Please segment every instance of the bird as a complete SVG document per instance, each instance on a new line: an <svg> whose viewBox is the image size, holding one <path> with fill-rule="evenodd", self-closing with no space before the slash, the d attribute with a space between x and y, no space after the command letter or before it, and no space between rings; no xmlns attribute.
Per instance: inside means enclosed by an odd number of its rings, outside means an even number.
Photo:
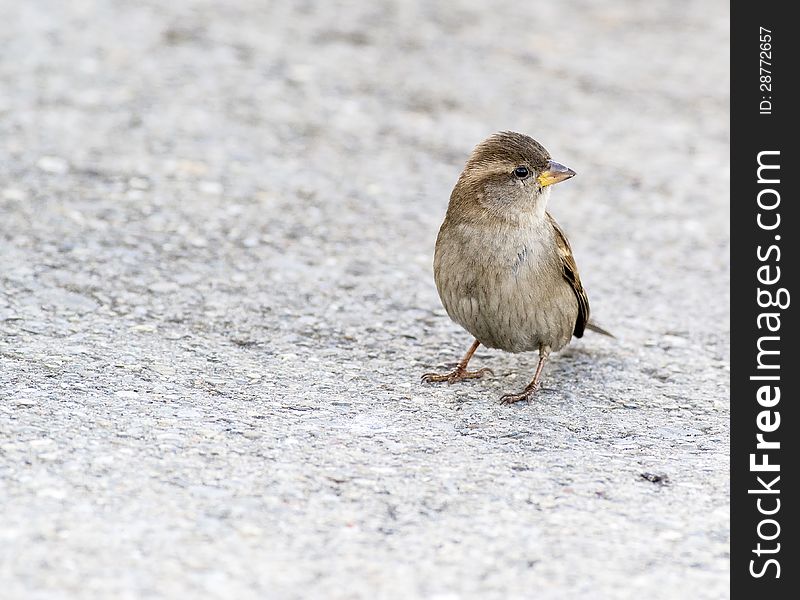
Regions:
<svg viewBox="0 0 800 600"><path fill-rule="evenodd" d="M562 349L575 337L582 337L586 329L612 337L611 333L589 320L589 304L567 236L547 209L552 186L576 176L575 171L553 160L543 145L527 135L511 131L502 131L492 135L477 145L469 156L451 194L448 207L436 241L433 264L434 278L440 299L449 317L472 335L474 341L454 370L446 374L428 373L422 376L423 383L453 382L484 377L491 369L468 370L468 363L480 345L513 353L538 351L538 362L532 381L520 392L500 396L501 405L532 400L540 386L543 369L549 355Z"/></svg>

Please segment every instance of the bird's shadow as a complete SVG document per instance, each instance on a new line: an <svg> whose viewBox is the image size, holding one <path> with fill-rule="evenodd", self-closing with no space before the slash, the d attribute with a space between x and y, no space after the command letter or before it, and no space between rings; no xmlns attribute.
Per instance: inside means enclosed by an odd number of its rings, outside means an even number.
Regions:
<svg viewBox="0 0 800 600"><path fill-rule="evenodd" d="M544 370L541 386L537 392L537 397L547 398L551 402L560 400L572 401L591 392L595 401L602 395L614 396L622 373L629 374L637 369L624 354L607 345L589 347L581 345L574 345L550 356ZM473 395L479 391L481 396L488 394L496 395L498 404L501 394L519 391L532 379L538 360L537 352L513 354L492 350L478 350L470 362L469 369L488 368L493 372L482 378L459 381L457 390L469 390L468 394L458 393L458 402L467 402L473 399ZM453 370L458 365L458 360L450 360L430 367L427 371L445 373ZM528 406L530 402L522 401L508 406Z"/></svg>

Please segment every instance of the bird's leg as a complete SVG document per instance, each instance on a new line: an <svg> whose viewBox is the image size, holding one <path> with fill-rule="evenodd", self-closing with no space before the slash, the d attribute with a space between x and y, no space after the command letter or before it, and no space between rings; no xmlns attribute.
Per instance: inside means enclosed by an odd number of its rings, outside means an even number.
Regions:
<svg viewBox="0 0 800 600"><path fill-rule="evenodd" d="M533 379L520 394L506 394L500 397L500 404L507 405L526 400L528 401L532 399L539 387L542 371L550 352L550 348L546 346L541 346L539 350L539 361Z"/></svg>
<svg viewBox="0 0 800 600"><path fill-rule="evenodd" d="M441 382L445 381L451 384L464 379L473 379L480 378L487 373L493 374L491 370L487 368L483 368L476 371L468 371L467 368L468 363L480 344L479 340L475 340L463 358L458 364L455 370L449 373L445 374L427 373L422 376L422 381L426 383Z"/></svg>

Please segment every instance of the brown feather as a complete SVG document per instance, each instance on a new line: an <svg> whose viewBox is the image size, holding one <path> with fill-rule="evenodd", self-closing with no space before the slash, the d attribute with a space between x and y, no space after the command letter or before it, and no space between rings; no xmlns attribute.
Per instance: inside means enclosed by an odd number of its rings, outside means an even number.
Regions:
<svg viewBox="0 0 800 600"><path fill-rule="evenodd" d="M553 217L549 213L545 213L556 233L557 249L562 265L564 279L570 284L578 302L578 314L575 325L573 335L578 338L582 337L589 319L590 309L587 295L581 283L576 263L574 259L570 245L565 234Z"/></svg>

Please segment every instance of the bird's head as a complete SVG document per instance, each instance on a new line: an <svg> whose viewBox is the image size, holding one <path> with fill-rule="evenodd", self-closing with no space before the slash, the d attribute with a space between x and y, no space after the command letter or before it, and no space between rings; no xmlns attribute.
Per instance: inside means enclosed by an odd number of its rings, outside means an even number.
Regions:
<svg viewBox="0 0 800 600"><path fill-rule="evenodd" d="M513 132L498 132L476 146L469 158L453 191L450 208L466 218L492 217L504 220L518 220L522 215L543 218L551 186L574 176L574 171L552 160L547 150L539 143L527 135Z"/></svg>

